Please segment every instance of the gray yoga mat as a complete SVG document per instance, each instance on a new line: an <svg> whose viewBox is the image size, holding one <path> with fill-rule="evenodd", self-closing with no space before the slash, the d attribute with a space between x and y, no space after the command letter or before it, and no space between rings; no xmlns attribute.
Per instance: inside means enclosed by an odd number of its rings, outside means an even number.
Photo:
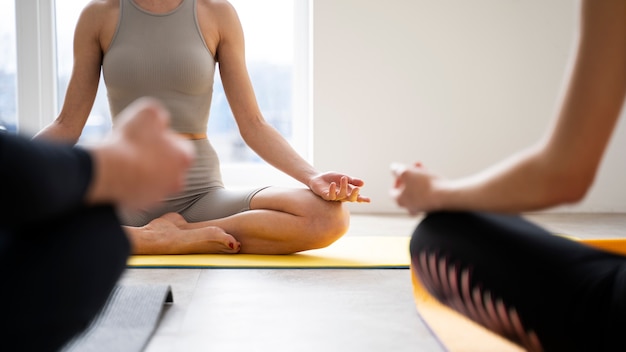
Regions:
<svg viewBox="0 0 626 352"><path fill-rule="evenodd" d="M66 352L104 352L119 351L130 352L141 351L145 348L157 325L165 304L173 302L171 287L167 285L118 285L113 290L106 304L87 329L68 343L61 351Z"/></svg>

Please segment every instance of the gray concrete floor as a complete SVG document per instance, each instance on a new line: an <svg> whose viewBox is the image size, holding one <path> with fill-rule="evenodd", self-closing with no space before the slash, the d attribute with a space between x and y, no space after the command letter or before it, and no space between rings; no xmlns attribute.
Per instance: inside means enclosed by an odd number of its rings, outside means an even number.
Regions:
<svg viewBox="0 0 626 352"><path fill-rule="evenodd" d="M155 334L146 348L146 352L179 351L270 351L274 352L289 351L357 351L362 352L445 351L418 315L413 302L410 274L408 269L344 269L128 269L122 279L123 283L169 283L173 288L174 304L166 308ZM583 238L604 237L626 237L626 214L562 214L540 213L526 216L554 232ZM401 215L365 215L355 214L347 236L409 236L419 219Z"/></svg>

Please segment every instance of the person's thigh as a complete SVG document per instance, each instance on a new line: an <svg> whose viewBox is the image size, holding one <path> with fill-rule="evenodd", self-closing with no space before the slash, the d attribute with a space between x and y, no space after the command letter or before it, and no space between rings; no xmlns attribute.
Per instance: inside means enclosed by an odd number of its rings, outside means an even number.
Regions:
<svg viewBox="0 0 626 352"><path fill-rule="evenodd" d="M0 245L0 275L3 279L3 288L0 292L0 300L3 304L3 312L0 316L0 340L4 347L17 347L10 350L55 351L73 336L84 329L103 306L125 267L130 248L126 235L121 228L112 207L81 208L66 217L24 229L2 232L3 240Z"/></svg>
<svg viewBox="0 0 626 352"><path fill-rule="evenodd" d="M624 280L624 258L594 249L575 241L551 233L517 216L476 213L452 213L442 212L430 214L418 225L411 242L412 263L420 280L432 294L444 303L485 326L521 344L529 343L535 334L545 350L601 350L604 343L610 350L616 342L608 337L615 311L617 294L615 290ZM508 328L519 321L523 329Z"/></svg>
<svg viewBox="0 0 626 352"><path fill-rule="evenodd" d="M220 187L214 187L199 197L179 212L188 222L198 222L224 218L236 214L246 211L251 209L251 200L266 189L266 187L254 189L228 189Z"/></svg>
<svg viewBox="0 0 626 352"><path fill-rule="evenodd" d="M270 186L256 189L239 190L223 189L215 189L200 198L180 213L188 222L195 222L219 219L250 210L272 210L298 216L316 217L325 215L330 216L341 210L341 203L325 201L307 188L291 188Z"/></svg>
<svg viewBox="0 0 626 352"><path fill-rule="evenodd" d="M251 209L268 209L275 210L299 216L317 217L326 215L330 216L341 210L342 206L342 202L334 201L326 201L307 188L297 188L271 187L263 190L254 196L251 203Z"/></svg>

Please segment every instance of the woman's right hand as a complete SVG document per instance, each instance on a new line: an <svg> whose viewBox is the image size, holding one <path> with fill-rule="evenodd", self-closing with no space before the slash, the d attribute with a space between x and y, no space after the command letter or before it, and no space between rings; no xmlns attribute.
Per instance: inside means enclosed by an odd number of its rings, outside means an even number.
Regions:
<svg viewBox="0 0 626 352"><path fill-rule="evenodd" d="M141 208L149 206L178 191L184 186L185 175L193 160L194 152L192 144L169 129L169 112L157 101L150 98L142 98L129 105L118 117L116 126L104 142L92 148L94 163L94 176L91 189L88 193L88 200L92 202L103 202L119 204L131 208Z"/></svg>

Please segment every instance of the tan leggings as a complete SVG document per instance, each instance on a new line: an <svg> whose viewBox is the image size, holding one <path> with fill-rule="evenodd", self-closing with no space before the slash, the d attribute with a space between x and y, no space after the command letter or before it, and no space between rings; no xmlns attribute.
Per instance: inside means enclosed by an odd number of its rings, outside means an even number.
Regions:
<svg viewBox="0 0 626 352"><path fill-rule="evenodd" d="M212 187L205 192L197 195L183 198L167 200L155 208L147 210L130 212L121 210L118 214L123 225L132 226L144 226L152 220L161 216L167 213L174 212L181 214L188 222L198 222L222 218L249 210L252 197L267 187L263 187L255 189L235 190L228 190L223 187Z"/></svg>

